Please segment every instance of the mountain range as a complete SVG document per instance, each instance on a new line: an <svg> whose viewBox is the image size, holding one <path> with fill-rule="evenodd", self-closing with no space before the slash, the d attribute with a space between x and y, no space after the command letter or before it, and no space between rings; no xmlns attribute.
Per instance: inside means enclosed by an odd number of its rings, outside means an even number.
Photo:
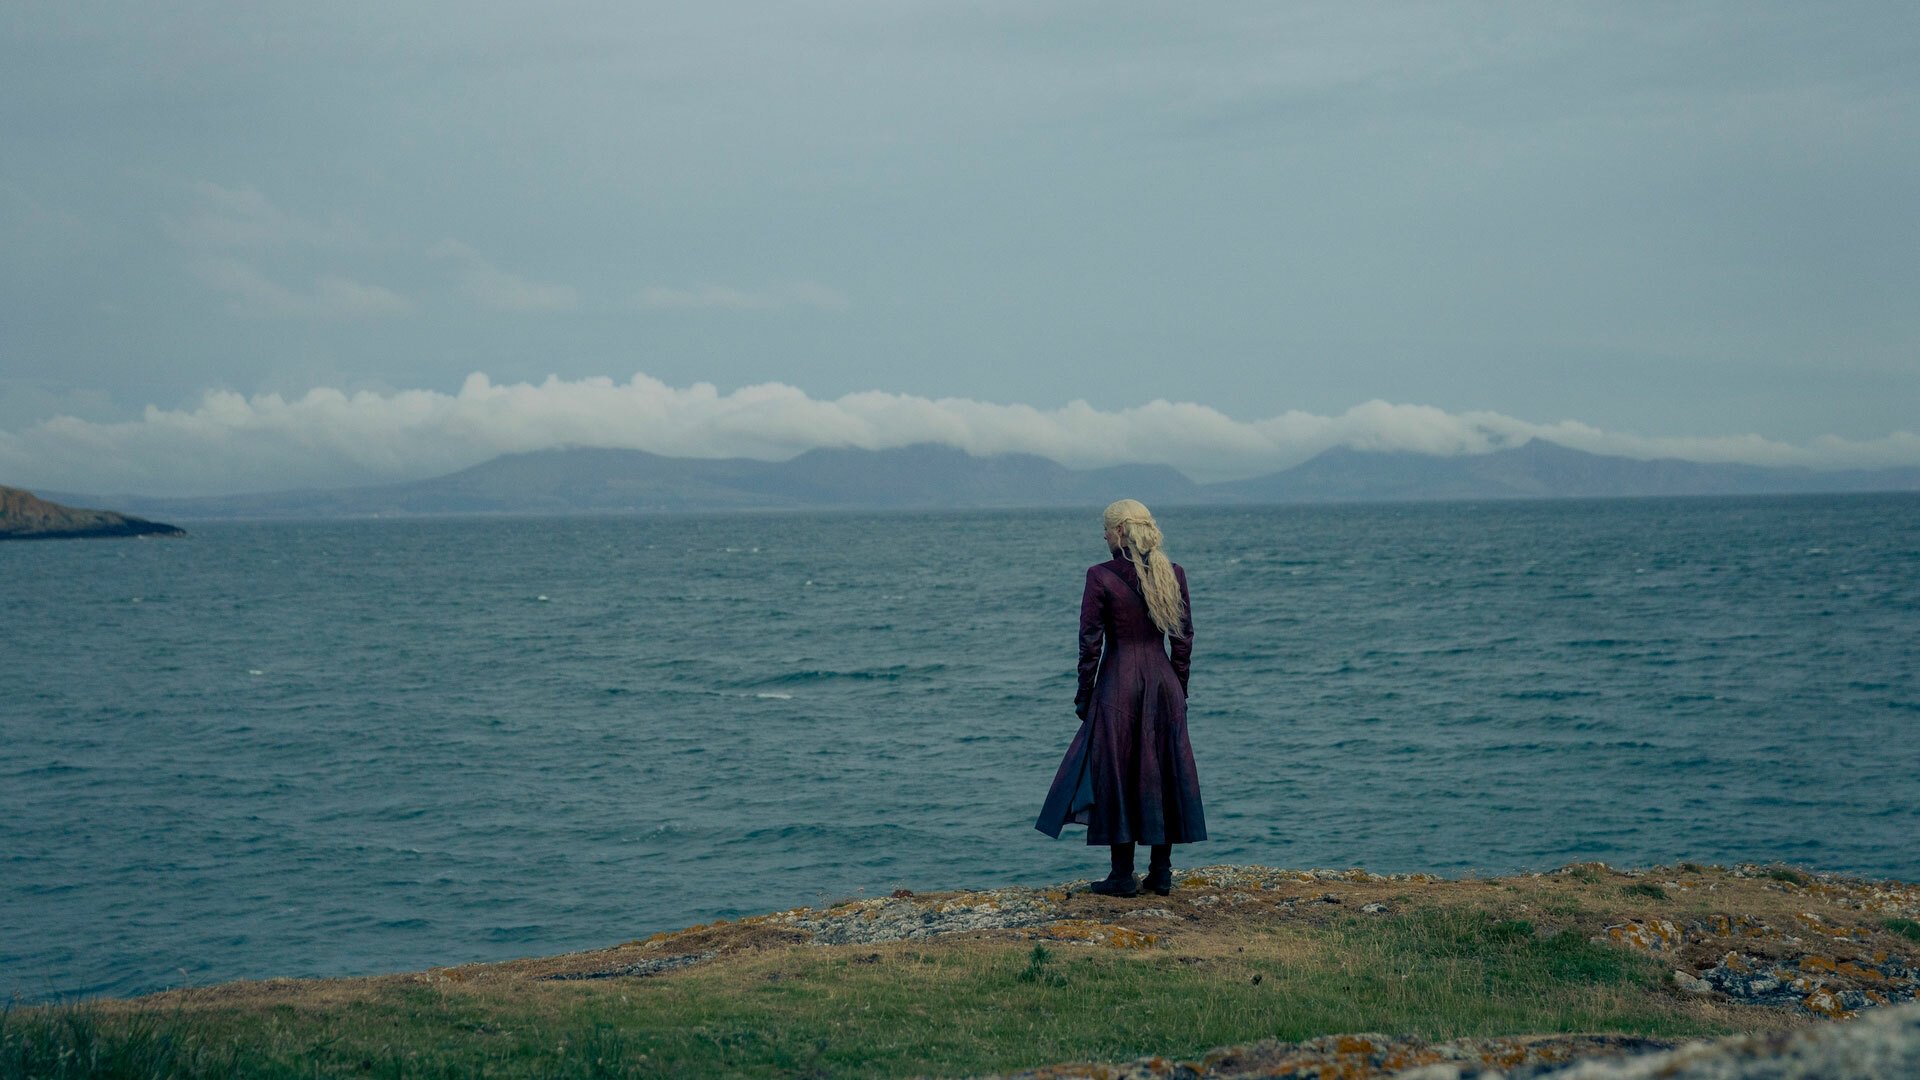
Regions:
<svg viewBox="0 0 1920 1080"><path fill-rule="evenodd" d="M814 449L785 461L676 458L627 449L561 448L504 455L445 476L389 485L187 498L55 495L61 501L120 506L139 513L177 518L319 518L340 516L667 512L743 510L1097 506L1124 496L1156 505L1249 505L1275 503L1570 498L1920 491L1920 468L1833 471L1627 458L1592 454L1538 439L1489 453L1448 457L1336 447L1292 468L1250 479L1202 484L1167 466L1131 465L1076 471L1039 455L1011 454L977 457L944 445L924 444L889 450Z"/></svg>

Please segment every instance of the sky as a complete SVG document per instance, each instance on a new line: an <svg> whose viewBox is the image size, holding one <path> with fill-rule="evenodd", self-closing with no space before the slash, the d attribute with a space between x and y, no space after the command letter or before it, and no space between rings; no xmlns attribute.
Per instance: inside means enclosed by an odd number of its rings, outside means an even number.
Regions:
<svg viewBox="0 0 1920 1080"><path fill-rule="evenodd" d="M785 2L774 4L126 3L0 5L0 483L67 491L189 495L433 476L509 451L572 443L777 459L817 445L885 447L934 438L978 453L1039 452L1076 466L1159 461L1207 480L1272 472L1336 444L1470 454L1539 435L1600 452L1832 467L1920 463L1920 6L1909 3L1247 4Z"/></svg>

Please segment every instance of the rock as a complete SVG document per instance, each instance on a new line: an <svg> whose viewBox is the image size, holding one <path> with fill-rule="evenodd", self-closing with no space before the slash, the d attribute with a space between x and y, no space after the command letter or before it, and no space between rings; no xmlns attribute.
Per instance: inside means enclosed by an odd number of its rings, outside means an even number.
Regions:
<svg viewBox="0 0 1920 1080"><path fill-rule="evenodd" d="M1915 1001L1920 995L1920 977L1896 958L1888 957L1882 962L1837 960L1816 954L1800 956L1796 962L1771 961L1730 951L1700 978L1715 990L1742 1003L1795 1007L1829 1018L1842 1018L1869 1007Z"/></svg>
<svg viewBox="0 0 1920 1080"><path fill-rule="evenodd" d="M1673 1046L1671 1042L1616 1035L1573 1035L1466 1038L1434 1043L1414 1036L1358 1033L1322 1036L1294 1044L1273 1040L1215 1051L1199 1061L1184 1062L1161 1057L1140 1058L1120 1065L1058 1065L1009 1075L1008 1080L1059 1080L1100 1077L1110 1080L1202 1080L1208 1078L1243 1080L1289 1080L1332 1077L1370 1078L1430 1076L1455 1080L1499 1075L1492 1062L1523 1068L1599 1054L1612 1054Z"/></svg>
<svg viewBox="0 0 1920 1080"><path fill-rule="evenodd" d="M1385 914L1391 911L1390 907L1387 904L1379 902L1371 902L1362 906L1360 909L1363 913L1370 914Z"/></svg>
<svg viewBox="0 0 1920 1080"><path fill-rule="evenodd" d="M1532 1070L1439 1073L1424 1070L1403 1075L1401 1080L1453 1080L1742 1080L1907 1080L1920 1075L1920 1004L1872 1011L1858 1020L1835 1024L1822 1024L1769 1035L1745 1036L1690 1044L1668 1051L1640 1055L1621 1060L1591 1060Z"/></svg>
<svg viewBox="0 0 1920 1080"><path fill-rule="evenodd" d="M594 980L629 977L646 977L686 967L709 960L719 954L715 951L707 951L699 953L653 958L619 968L599 971L577 972L564 972L540 977L540 981L569 981Z"/></svg>
<svg viewBox="0 0 1920 1080"><path fill-rule="evenodd" d="M1606 927L1604 933L1613 942L1648 951L1668 951L1678 947L1684 939L1684 932L1671 921L1664 919L1651 919L1643 921L1637 920Z"/></svg>
<svg viewBox="0 0 1920 1080"><path fill-rule="evenodd" d="M1010 1075L1009 1080L1034 1080L1100 1076L1115 1080L1198 1080L1275 1080L1306 1077L1390 1077L1394 1080L1909 1080L1920 1075L1920 1003L1874 1011L1854 1021L1817 1024L1788 1031L1677 1044L1628 1036L1584 1035L1472 1038L1433 1043L1414 1037L1366 1033L1324 1036L1298 1043L1270 1041L1213 1051L1195 1063L1152 1056L1119 1065L1054 1066Z"/></svg>
<svg viewBox="0 0 1920 1080"><path fill-rule="evenodd" d="M1674 982L1679 989L1689 994L1712 994L1716 992L1713 985L1705 980L1682 970L1675 969L1672 973Z"/></svg>
<svg viewBox="0 0 1920 1080"><path fill-rule="evenodd" d="M1037 927L1061 920L1059 908L1043 894L1024 889L1008 888L933 900L910 897L887 897L840 904L826 910L798 909L759 918L808 932L818 944L863 944L932 937L965 931Z"/></svg>

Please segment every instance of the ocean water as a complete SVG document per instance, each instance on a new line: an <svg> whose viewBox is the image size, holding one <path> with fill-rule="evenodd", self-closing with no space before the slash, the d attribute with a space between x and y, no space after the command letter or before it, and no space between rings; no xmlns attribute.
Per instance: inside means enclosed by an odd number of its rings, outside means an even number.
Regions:
<svg viewBox="0 0 1920 1080"><path fill-rule="evenodd" d="M198 524L187 539L0 545L0 996L121 994L242 977L361 974L597 947L701 921L892 891L1050 883L1103 871L1104 850L1042 837L1030 824L1073 728L1075 614L1084 565L1106 558L1096 511ZM1164 510L1170 550L1190 570L1197 631L1190 723L1213 839L1177 852L1176 866L1228 861L1489 875L1601 858L1617 865L1770 859L1876 877L1920 880L1920 497L1895 496Z"/></svg>

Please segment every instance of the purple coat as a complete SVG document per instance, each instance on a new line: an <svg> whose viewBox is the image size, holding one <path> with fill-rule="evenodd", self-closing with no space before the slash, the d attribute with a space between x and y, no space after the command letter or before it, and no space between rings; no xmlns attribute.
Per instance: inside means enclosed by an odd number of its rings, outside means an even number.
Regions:
<svg viewBox="0 0 1920 1080"><path fill-rule="evenodd" d="M1190 606L1179 635L1163 635L1151 621L1132 561L1121 556L1088 569L1080 612L1077 711L1083 721L1057 772L1035 827L1056 839L1067 823L1086 824L1089 845L1184 843L1206 839L1199 784L1186 726L1186 694L1193 638ZM1184 603L1189 595L1184 570L1173 566Z"/></svg>

